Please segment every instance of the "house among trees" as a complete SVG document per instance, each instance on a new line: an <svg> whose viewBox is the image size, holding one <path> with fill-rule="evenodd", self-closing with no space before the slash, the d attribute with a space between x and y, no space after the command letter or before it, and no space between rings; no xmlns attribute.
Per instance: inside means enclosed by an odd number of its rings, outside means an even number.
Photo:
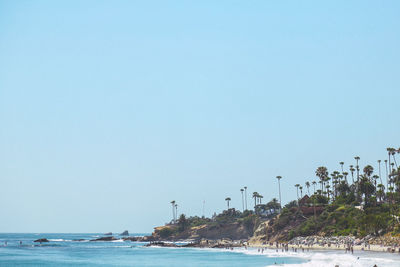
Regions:
<svg viewBox="0 0 400 267"><path fill-rule="evenodd" d="M266 204L259 204L255 206L255 213L260 216L263 217L267 217L272 216L278 214L280 209L280 205L277 200L275 198Z"/></svg>

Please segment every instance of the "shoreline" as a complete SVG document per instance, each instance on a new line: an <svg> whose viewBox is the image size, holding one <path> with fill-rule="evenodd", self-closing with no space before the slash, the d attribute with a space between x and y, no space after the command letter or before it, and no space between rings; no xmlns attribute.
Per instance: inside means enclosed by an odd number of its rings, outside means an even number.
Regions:
<svg viewBox="0 0 400 267"><path fill-rule="evenodd" d="M247 247L256 248L261 248L259 249L265 248L277 250L280 252L283 250L283 252L306 252L310 250L319 251L343 251L347 254L353 254L351 250L358 252L376 252L394 254L400 254L400 247L395 247L376 245L370 245L366 247L362 245L354 245L350 247L343 245L325 246L313 244L311 245L299 245L282 243L278 243L278 245L264 244L251 244Z"/></svg>

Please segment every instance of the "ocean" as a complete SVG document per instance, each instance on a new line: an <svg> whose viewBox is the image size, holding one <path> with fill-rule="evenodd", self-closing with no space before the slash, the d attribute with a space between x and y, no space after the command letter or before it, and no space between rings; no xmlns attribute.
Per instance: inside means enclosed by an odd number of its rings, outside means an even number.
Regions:
<svg viewBox="0 0 400 267"><path fill-rule="evenodd" d="M65 234L61 233L41 234L11 234L1 233L0 238L0 266L136 266L158 266L162 267L173 266L186 266L191 267L200 266L221 267L244 266L252 267L277 266L307 267L312 266L323 267L339 265L340 267L361 266L373 267L375 263L379 267L400 266L400 255L396 254L365 252L357 252L353 255L346 254L342 251L287 252L283 253L271 249L265 250L262 255L256 248L238 248L233 250L221 249L181 248L145 247L143 242L134 242L118 240L107 242L71 241L77 239L93 239L103 236L102 234ZM40 238L46 238L51 242L39 244L32 242ZM139 236L144 234L130 234L134 236Z"/></svg>

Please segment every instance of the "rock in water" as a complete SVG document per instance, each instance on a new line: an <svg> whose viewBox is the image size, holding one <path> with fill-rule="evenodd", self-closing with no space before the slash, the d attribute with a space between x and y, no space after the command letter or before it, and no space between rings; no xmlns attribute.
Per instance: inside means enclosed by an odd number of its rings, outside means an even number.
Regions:
<svg viewBox="0 0 400 267"><path fill-rule="evenodd" d="M173 243L167 243L160 241L156 241L158 242L152 242L148 244L144 245L148 247L154 246L165 247L179 247L179 246Z"/></svg>
<svg viewBox="0 0 400 267"><path fill-rule="evenodd" d="M92 241L113 241L118 239L112 236L108 236L106 237L102 237L97 239L89 240Z"/></svg>
<svg viewBox="0 0 400 267"><path fill-rule="evenodd" d="M128 236L129 234L128 230L125 230L124 232L119 235L125 236Z"/></svg>
<svg viewBox="0 0 400 267"><path fill-rule="evenodd" d="M33 242L40 242L40 243L44 242L48 242L50 241L45 238L40 238L42 239L38 239Z"/></svg>
<svg viewBox="0 0 400 267"><path fill-rule="evenodd" d="M112 232L107 232L109 233L105 233L104 235L112 235Z"/></svg>

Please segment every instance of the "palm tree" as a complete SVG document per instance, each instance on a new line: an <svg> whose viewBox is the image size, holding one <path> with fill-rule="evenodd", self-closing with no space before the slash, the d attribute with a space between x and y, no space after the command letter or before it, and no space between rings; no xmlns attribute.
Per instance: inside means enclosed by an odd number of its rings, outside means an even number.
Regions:
<svg viewBox="0 0 400 267"><path fill-rule="evenodd" d="M280 184L280 180L283 178L280 176L276 176L277 180L278 180L279 194L279 198L280 212L281 210L281 193Z"/></svg>
<svg viewBox="0 0 400 267"><path fill-rule="evenodd" d="M348 172L343 172L344 178L345 178L345 182L348 184L347 178L348 174Z"/></svg>
<svg viewBox="0 0 400 267"><path fill-rule="evenodd" d="M228 197L224 199L226 200L224 201L227 201L227 206L229 211L229 204L231 200L231 199L232 198Z"/></svg>
<svg viewBox="0 0 400 267"><path fill-rule="evenodd" d="M312 184L314 188L314 195L315 193L315 189L316 181L313 181Z"/></svg>
<svg viewBox="0 0 400 267"><path fill-rule="evenodd" d="M303 198L302 191L303 187L301 186L299 186L299 187L301 194L301 200Z"/></svg>
<svg viewBox="0 0 400 267"><path fill-rule="evenodd" d="M369 202L371 196L375 190L375 188L373 185L370 181L369 177L365 174L363 175L361 175L360 184L359 186L361 194L364 194L364 201L366 206L368 206Z"/></svg>
<svg viewBox="0 0 400 267"><path fill-rule="evenodd" d="M339 163L341 166L342 174L343 172L343 168L344 162L339 162Z"/></svg>
<svg viewBox="0 0 400 267"><path fill-rule="evenodd" d="M322 166L320 167L318 167L316 171L316 176L320 178L321 182L321 191L323 191L324 183L325 180L328 175L328 171L326 167Z"/></svg>
<svg viewBox="0 0 400 267"><path fill-rule="evenodd" d="M307 181L306 180L305 186L307 187L308 195L310 195L309 186L310 188L310 183Z"/></svg>
<svg viewBox="0 0 400 267"><path fill-rule="evenodd" d="M243 196L244 189L240 189L241 194L242 198L242 212L244 212L244 194Z"/></svg>
<svg viewBox="0 0 400 267"><path fill-rule="evenodd" d="M381 174L381 160L376 161L378 162L379 173L380 183L381 184L383 184Z"/></svg>
<svg viewBox="0 0 400 267"><path fill-rule="evenodd" d="M297 198L299 201L299 195L298 190L300 186L300 184L296 184L295 186L297 190Z"/></svg>
<svg viewBox="0 0 400 267"><path fill-rule="evenodd" d="M374 175L372 176L374 183L375 188L377 185L377 179L380 177L377 175Z"/></svg>
<svg viewBox="0 0 400 267"><path fill-rule="evenodd" d="M390 155L392 155L394 162L396 166L397 169L398 167L397 162L395 157L396 151L396 149L392 148L387 148L389 149L388 152L390 153L389 156L390 159Z"/></svg>
<svg viewBox="0 0 400 267"><path fill-rule="evenodd" d="M356 164L357 176L357 183L359 180L359 168L358 161L361 159L359 158L361 157L357 156L353 158L356 160Z"/></svg>
<svg viewBox="0 0 400 267"><path fill-rule="evenodd" d="M338 184L337 186L338 182L336 179L334 182L333 180L333 191L334 193L332 197L336 197L338 192L337 193L338 189Z"/></svg>
<svg viewBox="0 0 400 267"><path fill-rule="evenodd" d="M353 165L348 166L350 167L350 170L352 178L352 182L354 185L354 173L355 169L354 169Z"/></svg>
<svg viewBox="0 0 400 267"><path fill-rule="evenodd" d="M175 205L176 201L174 200L170 202L172 206L172 209L173 219L172 220L174 224L176 220L175 211Z"/></svg>
<svg viewBox="0 0 400 267"><path fill-rule="evenodd" d="M177 210L178 204L175 204L175 217L178 218L178 214Z"/></svg>
<svg viewBox="0 0 400 267"><path fill-rule="evenodd" d="M391 162L391 158L392 150L393 152L394 148L389 148L391 147L387 148L389 163L389 169L391 165L392 166ZM393 172L392 171L390 168L389 175Z"/></svg>
<svg viewBox="0 0 400 267"><path fill-rule="evenodd" d="M388 173L388 161L386 160L384 160L385 164L386 174L386 181L387 187L386 185L386 190L388 190L389 186L389 180L388 176L389 178Z"/></svg>
<svg viewBox="0 0 400 267"><path fill-rule="evenodd" d="M363 171L365 175L366 175L369 179L372 174L374 170L372 166L370 165L368 165L364 167Z"/></svg>
<svg viewBox="0 0 400 267"><path fill-rule="evenodd" d="M263 196L262 195L258 195L259 203L260 204L262 204L262 200Z"/></svg>
<svg viewBox="0 0 400 267"><path fill-rule="evenodd" d="M384 195L384 186L383 184L379 184L377 187L380 189L377 191L377 195L379 198L380 202L382 202L382 199Z"/></svg>
<svg viewBox="0 0 400 267"><path fill-rule="evenodd" d="M330 177L327 177L326 180L327 184L326 187L329 186L329 188L328 187L327 190L328 195L329 193L329 189L331 186L330 185L329 181L332 180ZM336 177L339 177L337 174Z"/></svg>
<svg viewBox="0 0 400 267"><path fill-rule="evenodd" d="M340 181L338 182L342 182L343 175L341 174L336 174L336 178ZM339 173L338 171L337 173Z"/></svg>
<svg viewBox="0 0 400 267"><path fill-rule="evenodd" d="M321 184L321 189L319 189L316 191L320 194L318 195L321 195L323 194L322 187L322 182L323 184L322 180L319 180L318 183Z"/></svg>
<svg viewBox="0 0 400 267"><path fill-rule="evenodd" d="M247 211L247 186L244 186L245 198L245 207Z"/></svg>
<svg viewBox="0 0 400 267"><path fill-rule="evenodd" d="M330 199L330 192L332 191L329 190L330 186L329 184L327 185L326 186L328 198L328 202Z"/></svg>
<svg viewBox="0 0 400 267"><path fill-rule="evenodd" d="M258 205L257 204L257 199L259 195L257 192L253 192L253 194L252 198L254 198L254 206Z"/></svg>

